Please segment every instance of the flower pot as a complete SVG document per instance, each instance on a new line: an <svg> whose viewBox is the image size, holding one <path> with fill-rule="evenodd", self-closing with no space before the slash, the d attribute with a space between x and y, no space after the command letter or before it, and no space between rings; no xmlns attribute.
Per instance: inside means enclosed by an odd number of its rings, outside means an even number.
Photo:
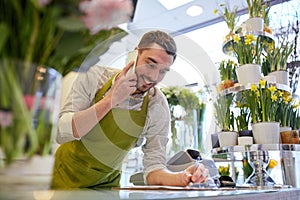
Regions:
<svg viewBox="0 0 300 200"><path fill-rule="evenodd" d="M253 134L255 143L258 144L279 144L280 133L279 132L280 129L279 128L280 123L278 122L257 122L259 123L254 123L251 125L252 127Z"/></svg>
<svg viewBox="0 0 300 200"><path fill-rule="evenodd" d="M281 142L283 144L299 144L299 131L297 130L291 130L287 131L284 131L280 132Z"/></svg>
<svg viewBox="0 0 300 200"><path fill-rule="evenodd" d="M218 138L220 146L220 147L231 146L233 146L237 144L237 141L238 133L233 131L223 131L225 132L221 132L218 134Z"/></svg>
<svg viewBox="0 0 300 200"><path fill-rule="evenodd" d="M291 131L293 129L291 127L287 126L280 126L280 133L283 132L287 131ZM280 141L278 142L282 143L281 136L279 139Z"/></svg>
<svg viewBox="0 0 300 200"><path fill-rule="evenodd" d="M276 83L276 76L274 75L266 75L268 76L263 76L265 77L261 78L269 83Z"/></svg>
<svg viewBox="0 0 300 200"><path fill-rule="evenodd" d="M238 145L249 145L253 144L253 137L248 136L244 136L242 137L238 137Z"/></svg>
<svg viewBox="0 0 300 200"><path fill-rule="evenodd" d="M276 77L276 83L280 84L289 85L289 76L288 72L283 70L278 70L280 71L274 71L268 74L274 76Z"/></svg>
<svg viewBox="0 0 300 200"><path fill-rule="evenodd" d="M262 78L261 73L261 66L257 64L244 64L246 65L242 65L237 68L237 78L239 83L243 85L251 84L254 83L258 83L261 78Z"/></svg>
<svg viewBox="0 0 300 200"><path fill-rule="evenodd" d="M264 22L263 18L259 17L252 17L254 18L249 18L249 19L245 21L243 28L243 32L250 33L262 33L264 28Z"/></svg>

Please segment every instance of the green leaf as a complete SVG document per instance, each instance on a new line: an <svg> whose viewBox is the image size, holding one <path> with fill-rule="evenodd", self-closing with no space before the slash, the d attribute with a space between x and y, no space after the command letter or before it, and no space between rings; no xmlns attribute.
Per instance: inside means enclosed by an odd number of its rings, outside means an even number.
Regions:
<svg viewBox="0 0 300 200"><path fill-rule="evenodd" d="M4 46L8 39L9 34L9 30L8 26L4 23L0 23L0 34L1 32L0 41L0 55L4 49Z"/></svg>
<svg viewBox="0 0 300 200"><path fill-rule="evenodd" d="M68 16L70 17L65 17L58 20L57 23L58 27L64 30L74 32L80 31L84 31L86 28L81 18L73 16Z"/></svg>

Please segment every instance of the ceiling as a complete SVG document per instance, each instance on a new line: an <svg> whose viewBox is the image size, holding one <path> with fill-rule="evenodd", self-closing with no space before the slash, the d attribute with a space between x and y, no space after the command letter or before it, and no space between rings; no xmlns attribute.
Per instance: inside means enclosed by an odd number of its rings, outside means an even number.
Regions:
<svg viewBox="0 0 300 200"><path fill-rule="evenodd" d="M222 3L227 3L232 8L239 6L238 14L241 15L247 12L246 5L246 0L191 0L187 3L176 8L168 9L162 5L160 1L170 1L172 6L178 1L182 2L187 0L132 0L136 2L135 12L132 21L126 24L128 27L123 27L128 33L128 35L112 45L105 55L102 55L97 62L102 65L114 66L121 69L125 65L126 52L136 47L141 35L150 29L157 29L164 30L175 36L174 39L178 45L178 49L176 62L172 66L172 70L165 78L161 85L167 86L178 85L182 86L191 85L195 83L200 83L202 79L204 85L214 85L219 81L218 72L216 67L207 52L209 48L202 48L204 41L199 42L197 38L201 39L201 35L195 34L192 38L186 35L199 30L204 27L209 28L210 39L203 39L208 42L209 47L220 48L219 44L215 44L218 40L213 35L221 31L219 30L211 29L212 25L223 20L221 16L215 15L212 11ZM186 14L186 10L193 5L198 5L202 7L203 11L201 15L193 17ZM287 1L288 0L271 0L273 5ZM93 59L88 60L95 62ZM222 40L222 35L219 39ZM87 66L91 65L89 62Z"/></svg>
<svg viewBox="0 0 300 200"><path fill-rule="evenodd" d="M204 27L214 24L223 20L222 16L214 14L213 10L219 7L220 4L225 3L226 5L230 5L229 8L232 9L236 6L238 7L238 16L247 12L247 5L246 0L180 0L137 0L133 21L127 25L127 29L134 32L135 30L142 29L163 29L175 35L188 32ZM201 15L197 16L189 16L187 13L187 9L194 5L202 7L203 11ZM167 9L161 2L169 3L168 5L174 7L176 2L189 2L173 9ZM284 2L289 0L268 0L273 5Z"/></svg>

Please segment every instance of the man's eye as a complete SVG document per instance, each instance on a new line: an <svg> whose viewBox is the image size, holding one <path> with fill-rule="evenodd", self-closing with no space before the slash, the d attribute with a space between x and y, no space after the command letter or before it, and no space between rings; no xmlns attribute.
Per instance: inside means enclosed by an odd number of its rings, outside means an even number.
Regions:
<svg viewBox="0 0 300 200"><path fill-rule="evenodd" d="M155 68L155 64L154 63L150 63L147 65L151 68Z"/></svg>
<svg viewBox="0 0 300 200"><path fill-rule="evenodd" d="M166 70L162 70L161 72L160 70L160 74L164 75L168 72Z"/></svg>

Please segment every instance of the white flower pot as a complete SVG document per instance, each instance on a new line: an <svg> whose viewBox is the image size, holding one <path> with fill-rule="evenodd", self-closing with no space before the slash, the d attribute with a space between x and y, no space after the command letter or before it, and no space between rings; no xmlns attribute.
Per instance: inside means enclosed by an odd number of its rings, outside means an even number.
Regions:
<svg viewBox="0 0 300 200"><path fill-rule="evenodd" d="M245 21L243 29L243 32L250 33L262 33L263 31L264 26L264 22L263 18L259 17L252 17L254 18L249 18L249 19Z"/></svg>
<svg viewBox="0 0 300 200"><path fill-rule="evenodd" d="M257 122L259 123L254 123L252 124L252 128L254 139L256 144L279 144L280 133L280 129L279 127L280 123L278 122Z"/></svg>
<svg viewBox="0 0 300 200"><path fill-rule="evenodd" d="M262 78L261 73L261 66L257 64L244 64L246 65L242 65L237 68L237 78L239 83L243 85L251 84L254 83L258 83L261 78Z"/></svg>
<svg viewBox="0 0 300 200"><path fill-rule="evenodd" d="M223 131L218 134L218 138L220 146L221 147L229 146L233 146L237 144L238 133L233 131Z"/></svg>
<svg viewBox="0 0 300 200"><path fill-rule="evenodd" d="M266 81L268 82L266 83L276 83L276 76L274 75L266 75L268 76L264 76L262 79Z"/></svg>
<svg viewBox="0 0 300 200"><path fill-rule="evenodd" d="M288 72L283 70L278 70L280 71L275 71L268 74L269 75L275 76L276 78L276 83L280 84L289 85L289 76Z"/></svg>
<svg viewBox="0 0 300 200"><path fill-rule="evenodd" d="M243 137L238 137L238 145L249 145L253 144L253 137L245 136Z"/></svg>

